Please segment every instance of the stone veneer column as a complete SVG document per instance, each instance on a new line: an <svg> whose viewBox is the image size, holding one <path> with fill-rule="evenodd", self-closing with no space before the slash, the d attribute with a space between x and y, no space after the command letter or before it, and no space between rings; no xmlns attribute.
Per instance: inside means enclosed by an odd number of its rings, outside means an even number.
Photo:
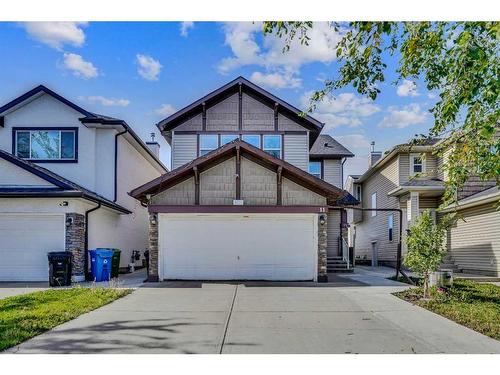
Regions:
<svg viewBox="0 0 500 375"><path fill-rule="evenodd" d="M66 223L72 222L71 224L66 226L65 245L65 250L72 253L72 280L75 282L80 282L85 280L84 268L85 256L85 219L84 215L75 213L65 213Z"/></svg>
<svg viewBox="0 0 500 375"><path fill-rule="evenodd" d="M327 268L327 225L328 225L326 213L319 213L318 216L318 276L317 281L321 283L328 281ZM324 218L324 222L322 225L321 220L322 216Z"/></svg>
<svg viewBox="0 0 500 375"><path fill-rule="evenodd" d="M158 267L158 215L155 213L150 213L149 216L149 268L148 281L153 282L159 282Z"/></svg>

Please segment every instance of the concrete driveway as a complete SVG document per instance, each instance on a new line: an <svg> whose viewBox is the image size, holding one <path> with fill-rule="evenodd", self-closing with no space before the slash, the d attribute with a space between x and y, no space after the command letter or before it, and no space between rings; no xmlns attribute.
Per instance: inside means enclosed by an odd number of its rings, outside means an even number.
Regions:
<svg viewBox="0 0 500 375"><path fill-rule="evenodd" d="M500 343L425 310L402 301L389 293L406 288L398 283L380 286L367 286L363 283L346 277L320 288L308 283L272 283L216 284L188 282L147 284L130 295L109 305L75 319L10 350L19 353L406 353L500 353Z"/></svg>

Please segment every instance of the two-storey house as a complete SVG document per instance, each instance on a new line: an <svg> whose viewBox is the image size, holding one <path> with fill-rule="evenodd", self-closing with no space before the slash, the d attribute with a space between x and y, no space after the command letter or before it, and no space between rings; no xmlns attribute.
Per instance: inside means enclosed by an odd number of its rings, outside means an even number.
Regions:
<svg viewBox="0 0 500 375"><path fill-rule="evenodd" d="M411 146L407 144L397 145L384 154L372 150L369 160L369 168L363 175L348 176L345 187L361 202L360 207L372 209L400 209L402 213L402 254L406 252L405 238L407 231L424 210L430 210L435 220L439 220L441 214L453 211L459 211L459 218L449 231L447 241L448 253L444 261L443 268L452 268L458 271L481 273L498 276L500 269L500 212L494 207L500 196L495 180L483 182L476 178L471 178L457 195L458 203L452 207L440 208L447 178L444 166L451 150L446 151L441 157L436 154L436 148L441 140L433 139L424 144ZM397 258L397 249L399 240L400 216L398 212L349 210L349 245L354 247L356 260L368 262L373 265L382 264L394 266Z"/></svg>
<svg viewBox="0 0 500 375"><path fill-rule="evenodd" d="M0 107L0 281L35 281L48 279L47 253L51 251L70 251L73 255L73 276L76 281L82 281L88 273L88 250L98 247L121 249L121 267L126 267L130 261L132 250L147 250L148 211L127 193L133 188L168 171L158 159L158 144L146 145L125 121L92 113L43 86L39 86Z"/></svg>
<svg viewBox="0 0 500 375"><path fill-rule="evenodd" d="M327 256L338 256L340 252L343 204L356 204L351 195L342 190L343 160L353 154L329 136L320 135L323 124L284 101L243 78L239 77L156 124L172 149L172 171L133 190L131 194L150 208L150 279L257 279L280 280L327 280Z"/></svg>

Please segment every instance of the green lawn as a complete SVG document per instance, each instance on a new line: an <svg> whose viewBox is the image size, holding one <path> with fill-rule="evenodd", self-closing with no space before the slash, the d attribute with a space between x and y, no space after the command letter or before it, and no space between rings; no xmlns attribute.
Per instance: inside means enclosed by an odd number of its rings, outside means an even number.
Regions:
<svg viewBox="0 0 500 375"><path fill-rule="evenodd" d="M440 292L433 288L432 291L432 298L428 300L422 300L422 288L413 288L402 292L394 293L398 297L434 312L465 326L495 339L500 340L500 287L492 284L481 283L465 280L455 280L452 288L445 292Z"/></svg>
<svg viewBox="0 0 500 375"><path fill-rule="evenodd" d="M56 326L73 319L82 314L88 312L111 302L130 293L132 290L122 289L98 288L73 288L71 289L56 289L38 292L0 299L0 351L20 343L30 338L40 334Z"/></svg>

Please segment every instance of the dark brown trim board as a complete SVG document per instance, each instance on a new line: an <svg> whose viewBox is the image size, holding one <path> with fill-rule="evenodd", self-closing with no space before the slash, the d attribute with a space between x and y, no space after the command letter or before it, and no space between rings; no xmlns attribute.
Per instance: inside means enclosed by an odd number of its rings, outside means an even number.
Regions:
<svg viewBox="0 0 500 375"><path fill-rule="evenodd" d="M201 205L197 206L193 205L187 205L181 206L177 205L152 205L148 208L150 213L328 213L328 207L324 206L253 206L225 205L220 206L214 205Z"/></svg>
<svg viewBox="0 0 500 375"><path fill-rule="evenodd" d="M238 149L242 156L255 161L275 171L282 166L282 175L286 178L291 180L306 188L319 194L327 198L329 202L345 201L354 204L359 203L349 193L320 179L313 176L307 172L279 158L275 158L264 151L257 148L240 140L235 140L178 168L151 181L131 191L130 195L144 203L147 202L147 195L152 194L157 194L166 189L177 184L193 175L193 167L197 167L200 173L221 162L235 156Z"/></svg>
<svg viewBox="0 0 500 375"><path fill-rule="evenodd" d="M241 200L241 155L240 148L241 147L237 146L236 151L236 200Z"/></svg>

